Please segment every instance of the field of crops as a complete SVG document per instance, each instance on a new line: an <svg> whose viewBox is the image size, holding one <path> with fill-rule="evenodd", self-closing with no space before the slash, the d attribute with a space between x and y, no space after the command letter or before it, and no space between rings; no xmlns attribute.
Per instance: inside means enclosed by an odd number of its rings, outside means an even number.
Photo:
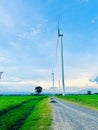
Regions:
<svg viewBox="0 0 98 130"><path fill-rule="evenodd" d="M98 110L98 95L65 95L67 96L62 97L64 96L58 96L58 98L60 98L64 100L72 102L80 105L85 106L92 109L97 110Z"/></svg>
<svg viewBox="0 0 98 130"><path fill-rule="evenodd" d="M0 96L0 130L46 130L46 129L48 130L51 124L52 117L51 112L51 107L49 101L49 97L45 96Z"/></svg>

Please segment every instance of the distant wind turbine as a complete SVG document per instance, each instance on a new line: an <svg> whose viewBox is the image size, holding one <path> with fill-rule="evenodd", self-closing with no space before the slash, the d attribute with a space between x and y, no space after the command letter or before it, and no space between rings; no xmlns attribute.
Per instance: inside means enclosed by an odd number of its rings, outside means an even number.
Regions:
<svg viewBox="0 0 98 130"><path fill-rule="evenodd" d="M52 73L52 83L53 93L53 97L54 95L54 74L53 69L51 75Z"/></svg>
<svg viewBox="0 0 98 130"><path fill-rule="evenodd" d="M1 77L3 73L4 72L0 72L0 79L1 81Z"/></svg>

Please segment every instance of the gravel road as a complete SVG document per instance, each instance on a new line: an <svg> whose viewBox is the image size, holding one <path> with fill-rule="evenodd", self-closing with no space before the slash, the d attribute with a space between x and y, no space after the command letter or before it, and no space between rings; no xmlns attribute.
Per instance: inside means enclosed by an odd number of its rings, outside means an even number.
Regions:
<svg viewBox="0 0 98 130"><path fill-rule="evenodd" d="M55 98L56 103L54 102L53 104L52 102L53 110L53 121L52 130L98 130L98 112L96 111L95 111L82 107L66 102L58 99L56 99Z"/></svg>

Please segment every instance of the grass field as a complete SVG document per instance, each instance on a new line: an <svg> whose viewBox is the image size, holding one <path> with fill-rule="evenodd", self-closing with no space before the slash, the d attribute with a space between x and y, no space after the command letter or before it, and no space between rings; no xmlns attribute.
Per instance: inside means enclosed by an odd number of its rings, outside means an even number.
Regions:
<svg viewBox="0 0 98 130"><path fill-rule="evenodd" d="M1 96L0 99L0 130L46 130L50 129L51 121L52 121L51 108L51 104L49 102L49 97L45 96Z"/></svg>
<svg viewBox="0 0 98 130"><path fill-rule="evenodd" d="M98 95L68 95L64 96L57 96L57 97L62 99L68 101L81 105L87 107L91 109L98 110Z"/></svg>

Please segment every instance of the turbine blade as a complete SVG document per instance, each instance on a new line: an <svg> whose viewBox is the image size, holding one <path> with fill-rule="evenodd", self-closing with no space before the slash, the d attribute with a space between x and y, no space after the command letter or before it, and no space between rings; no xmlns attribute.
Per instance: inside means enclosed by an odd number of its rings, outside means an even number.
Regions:
<svg viewBox="0 0 98 130"><path fill-rule="evenodd" d="M59 22L59 19L58 21L58 38L60 34Z"/></svg>
<svg viewBox="0 0 98 130"><path fill-rule="evenodd" d="M58 21L58 38L60 35L60 16L59 14Z"/></svg>
<svg viewBox="0 0 98 130"><path fill-rule="evenodd" d="M57 56L58 50L59 40L59 36L57 40L56 51L56 62L57 60Z"/></svg>
<svg viewBox="0 0 98 130"><path fill-rule="evenodd" d="M57 62L57 58L58 48L59 42L60 30L59 24L60 18L60 17L59 15L58 22L58 36L56 49L56 60Z"/></svg>

